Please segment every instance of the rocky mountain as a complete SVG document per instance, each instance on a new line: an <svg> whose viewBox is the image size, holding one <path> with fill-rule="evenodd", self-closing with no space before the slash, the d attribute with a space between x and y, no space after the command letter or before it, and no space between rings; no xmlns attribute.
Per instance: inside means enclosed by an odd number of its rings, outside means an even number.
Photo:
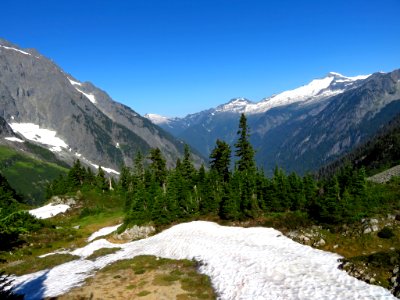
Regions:
<svg viewBox="0 0 400 300"><path fill-rule="evenodd" d="M81 82L65 72L50 60L46 58L33 49L22 49L4 40L0 40L0 95L1 101L0 116L7 124L3 123L0 143L13 143L16 148L20 147L21 142L28 141L48 148L59 157L70 163L75 159L79 158L85 163L93 166L102 165L107 172L115 173L123 163L130 165L132 159L138 150L147 153L150 148L160 148L171 166L181 154L183 149L182 143L160 128L128 107L112 100L108 94L88 82ZM9 139L18 134L18 140Z"/></svg>
<svg viewBox="0 0 400 300"><path fill-rule="evenodd" d="M221 138L231 144L235 142L238 121L241 113L246 113L251 131L252 142L257 152L256 157L258 164L268 172L278 165L289 171L296 171L300 173L316 170L323 165L335 159L373 135L382 126L390 121L400 110L400 86L399 79L400 69L389 73L378 73L364 76L348 77L332 72L323 78L313 80L307 85L266 98L257 103L243 98L234 99L227 103L211 109L181 118L165 119L148 116L151 120L178 137L183 139L207 157L214 146L217 138Z"/></svg>

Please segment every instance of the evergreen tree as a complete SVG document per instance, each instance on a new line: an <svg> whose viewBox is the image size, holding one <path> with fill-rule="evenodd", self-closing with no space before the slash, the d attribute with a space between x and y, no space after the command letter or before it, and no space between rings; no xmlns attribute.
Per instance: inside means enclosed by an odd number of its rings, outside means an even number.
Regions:
<svg viewBox="0 0 400 300"><path fill-rule="evenodd" d="M239 128L237 132L239 136L237 143L235 145L236 149L235 154L238 158L238 161L236 162L237 168L240 171L252 172L256 170L254 156L255 156L255 152L250 142L249 129L247 125L247 119L243 113L240 118L239 124Z"/></svg>
<svg viewBox="0 0 400 300"><path fill-rule="evenodd" d="M130 188L132 180L131 179L131 173L128 167L124 166L121 169L118 184L118 189L123 192L127 192L131 189Z"/></svg>
<svg viewBox="0 0 400 300"><path fill-rule="evenodd" d="M107 179L106 179L104 170L99 165L97 174L95 178L96 183L96 187L100 190L104 192L105 191L107 191L109 186L108 183Z"/></svg>
<svg viewBox="0 0 400 300"><path fill-rule="evenodd" d="M184 156L181 164L179 168L180 171L183 177L188 180L192 180L196 172L196 171L193 164L191 160L191 155L189 146L186 144L185 143L184 150Z"/></svg>
<svg viewBox="0 0 400 300"><path fill-rule="evenodd" d="M210 169L216 171L216 172L225 183L229 180L230 174L229 169L231 161L231 149L229 145L225 142L218 139L217 138L216 145L216 146L212 151L210 155Z"/></svg>
<svg viewBox="0 0 400 300"><path fill-rule="evenodd" d="M150 155L149 157L151 161L150 168L154 177L156 181L162 187L165 183L167 172L166 165L166 161L163 157L160 148L150 149Z"/></svg>
<svg viewBox="0 0 400 300"><path fill-rule="evenodd" d="M85 170L82 166L79 159L74 162L74 163L72 167L69 171L67 176L68 186L69 186L71 191L73 191L83 185L85 178Z"/></svg>
<svg viewBox="0 0 400 300"><path fill-rule="evenodd" d="M141 152L139 150L136 154L134 161L133 175L137 178L141 180L145 179L144 178L145 169L144 166L144 158Z"/></svg>

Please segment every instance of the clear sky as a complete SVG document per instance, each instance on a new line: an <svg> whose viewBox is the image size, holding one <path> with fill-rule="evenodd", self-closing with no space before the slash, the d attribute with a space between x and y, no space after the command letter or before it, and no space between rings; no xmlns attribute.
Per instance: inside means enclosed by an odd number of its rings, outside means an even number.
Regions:
<svg viewBox="0 0 400 300"><path fill-rule="evenodd" d="M245 97L253 101L258 101L267 96L305 84L315 78L322 77L331 70L350 76L400 68L400 0L342 0L336 1L314 0L293 1L241 0L153 0L109 1L3 0L1 4L0 36L24 48L34 48L61 66L65 71L81 81L90 81L110 94L113 99L127 105L142 114L151 112L169 116L182 116L216 106L236 97Z"/></svg>

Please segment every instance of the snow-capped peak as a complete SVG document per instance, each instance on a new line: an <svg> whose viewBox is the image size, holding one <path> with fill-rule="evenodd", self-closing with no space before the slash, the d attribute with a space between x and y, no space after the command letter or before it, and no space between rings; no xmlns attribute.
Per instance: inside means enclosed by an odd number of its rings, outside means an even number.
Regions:
<svg viewBox="0 0 400 300"><path fill-rule="evenodd" d="M219 106L216 108L216 112L238 112L240 113L244 111L248 105L252 104L253 103L249 100L241 97L242 98L235 98L231 100L227 103Z"/></svg>
<svg viewBox="0 0 400 300"><path fill-rule="evenodd" d="M337 82L342 82L339 80L349 81L351 81L362 80L367 78L372 75L371 74L365 75L360 75L351 77L345 76L339 73L335 72L329 72L326 77L333 77L335 78Z"/></svg>
<svg viewBox="0 0 400 300"><path fill-rule="evenodd" d="M323 78L313 80L309 83L293 90L289 90L265 99L257 103L248 105L245 110L246 113L253 114L262 113L272 108L292 104L292 103L303 102L318 101L341 93L350 88L355 81L365 79L371 75L363 75L352 77L348 77L336 72L330 72Z"/></svg>
<svg viewBox="0 0 400 300"><path fill-rule="evenodd" d="M153 114L149 113L144 115L144 117L148 119L153 123L157 125L164 124L168 124L170 122L170 118L156 114Z"/></svg>

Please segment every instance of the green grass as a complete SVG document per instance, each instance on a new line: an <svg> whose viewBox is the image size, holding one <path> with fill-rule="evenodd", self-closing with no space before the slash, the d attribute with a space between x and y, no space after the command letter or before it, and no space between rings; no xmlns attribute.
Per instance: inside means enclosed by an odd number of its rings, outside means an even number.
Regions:
<svg viewBox="0 0 400 300"><path fill-rule="evenodd" d="M20 194L23 195L26 201L31 204L40 204L44 202L45 198L45 191L47 184L56 178L61 174L67 174L67 169L54 163L49 163L29 156L21 152L5 146L0 146L0 170L7 179L12 187Z"/></svg>
<svg viewBox="0 0 400 300"><path fill-rule="evenodd" d="M94 260L99 257L106 256L104 255L112 254L116 252L122 248L119 247L116 247L112 248L102 248L95 251L88 257L86 258L89 260Z"/></svg>
<svg viewBox="0 0 400 300"><path fill-rule="evenodd" d="M8 274L14 274L18 276L31 273L50 268L79 258L80 257L69 254L55 254L44 257L45 258L33 257L33 256L23 261L17 261L5 268L4 268Z"/></svg>

